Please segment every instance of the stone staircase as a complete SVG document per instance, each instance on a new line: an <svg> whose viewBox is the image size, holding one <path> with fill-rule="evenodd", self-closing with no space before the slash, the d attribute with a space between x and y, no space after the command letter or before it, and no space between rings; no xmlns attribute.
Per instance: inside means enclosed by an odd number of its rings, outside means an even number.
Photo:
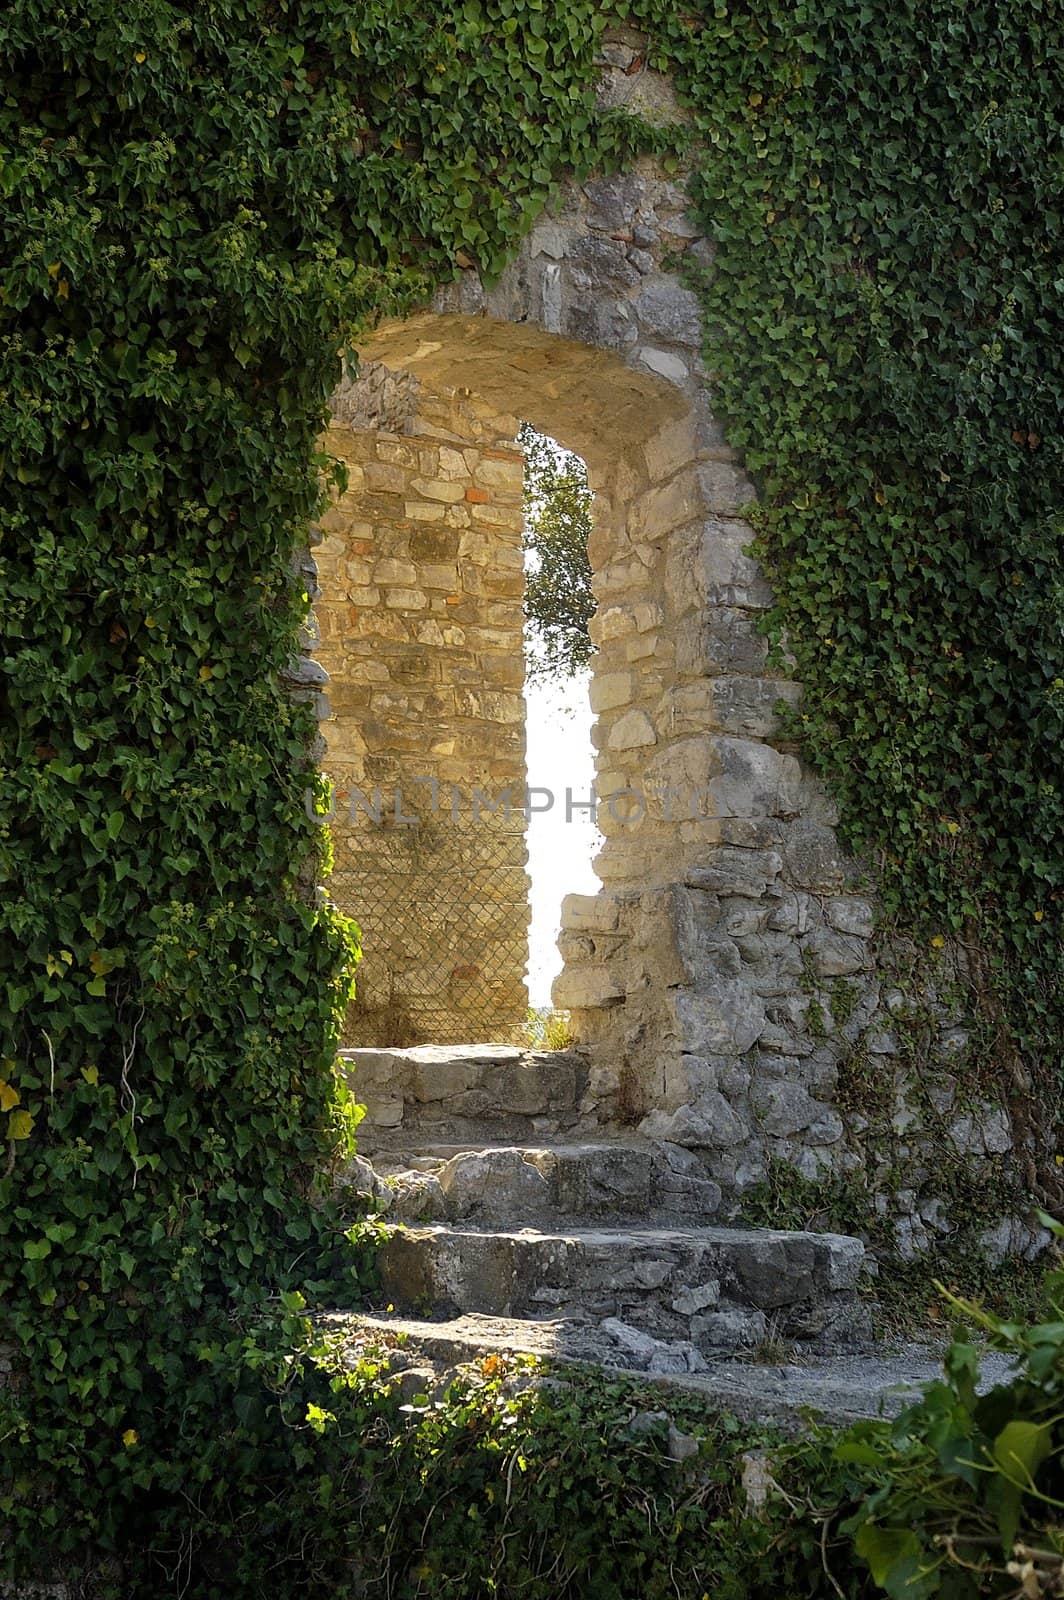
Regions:
<svg viewBox="0 0 1064 1600"><path fill-rule="evenodd" d="M382 1303L395 1316L437 1327L445 1319L503 1319L518 1343L521 1326L547 1327L558 1352L592 1349L610 1364L658 1374L696 1372L735 1352L796 1348L810 1355L867 1346L870 1329L869 1305L858 1293L866 1258L862 1242L848 1236L721 1225L720 1192L688 1150L599 1124L587 1095L587 1068L579 1053L529 1052L502 1045L342 1051L354 1093L368 1108L360 1133L361 1156L344 1176L355 1188L372 1191L385 1207L387 1234L380 1258Z"/></svg>

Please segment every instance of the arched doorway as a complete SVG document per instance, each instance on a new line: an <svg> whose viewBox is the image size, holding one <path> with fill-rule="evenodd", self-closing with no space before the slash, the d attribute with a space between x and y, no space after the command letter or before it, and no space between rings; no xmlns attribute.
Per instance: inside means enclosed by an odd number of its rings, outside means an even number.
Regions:
<svg viewBox="0 0 1064 1600"><path fill-rule="evenodd" d="M754 495L710 410L696 299L670 267L678 252L704 256L673 182L647 161L633 175L576 186L532 233L501 283L488 293L470 271L428 310L378 328L361 349L361 379L337 394L328 446L351 461L352 485L330 515L322 551L321 657L332 675L329 761L347 792L406 777L411 805L432 805L432 780L459 785L459 812L472 821L473 789L522 781L518 423L525 418L584 457L594 493L594 704L601 892L567 899L562 910L564 968L555 990L592 1062L583 1108L589 1121L630 1125L701 1152L708 1171L729 1190L757 1180L770 1153L830 1162L843 1129L829 1102L830 1054L808 1038L809 968L820 952L833 969L859 975L870 966L859 906L839 932L812 903L814 893L845 899L845 870L821 795L779 736L778 704L800 692L770 660L759 621L772 595L746 549L753 532L741 512ZM454 989L474 966L455 943L435 969ZM511 972L519 975L526 902L512 894ZM522 872L520 826L510 832L514 883ZM497 836L507 819L482 812L477 825ZM459 934L474 923L459 906ZM775 1131L762 1130L764 1100ZM469 625L448 622L464 606Z"/></svg>

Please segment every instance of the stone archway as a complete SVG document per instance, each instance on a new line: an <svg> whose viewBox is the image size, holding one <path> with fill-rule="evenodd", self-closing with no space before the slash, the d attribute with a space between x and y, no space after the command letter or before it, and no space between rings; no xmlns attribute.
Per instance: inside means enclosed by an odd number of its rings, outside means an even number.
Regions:
<svg viewBox="0 0 1064 1600"><path fill-rule="evenodd" d="M754 494L713 416L701 358L697 299L666 266L681 252L705 261L709 248L687 222L683 190L647 159L631 174L570 187L490 293L470 271L424 312L378 329L362 349L363 378L336 396L331 446L352 461L353 487L331 515L321 556L324 586L347 596L322 607L322 657L331 672L334 719L325 730L350 782L366 790L378 776L435 778L462 786L523 778L519 678L504 671L519 649L517 419L526 417L584 457L597 501L592 556L596 597L594 677L602 892L565 902L557 1003L570 1009L592 1065L582 1113L591 1123L641 1125L646 1133L698 1150L709 1174L733 1192L760 1178L768 1153L828 1164L844 1130L829 1101L834 1057L808 1036L809 977L867 974L871 907L846 891L846 869L830 829L830 807L779 737L777 706L800 692L769 660L758 622L772 595L747 550L753 532L741 513ZM440 623L474 592L492 647L477 648ZM395 738L386 763L374 760L372 722L392 704L395 719L420 726ZM359 612L362 684L348 685L341 607ZM372 544L383 519L407 538L399 559ZM367 657L367 636L397 663L408 689L397 697L387 661ZM371 738L356 751L345 738L368 714ZM412 625L413 659L390 636ZM450 684L430 668L433 647L444 656ZM432 743L432 717L442 717L446 735ZM502 555L494 587L483 574ZM513 941L523 914L514 895Z"/></svg>
<svg viewBox="0 0 1064 1600"><path fill-rule="evenodd" d="M925 1248L947 1212L937 1184L935 1150L944 1138L955 1159L976 1165L1011 1148L1008 1112L984 1099L954 1108L950 1053L966 1040L963 1006L933 990L920 1002L929 1030L926 1054L941 1077L931 1107L901 1054L897 1023L910 1004L878 958L873 892L838 845L833 804L781 735L778 708L802 692L770 658L760 625L772 593L748 550L753 530L742 514L755 495L713 414L696 298L682 283L683 261L711 267L712 249L689 220L683 183L644 157L629 174L566 186L493 289L469 268L424 311L378 328L362 347L363 379L336 395L332 446L364 474L332 516L321 558L325 596L322 654L333 674L334 736L345 714L345 669L327 594L349 583L371 631L389 611L386 587L416 591L429 652L439 594L418 564L456 567L505 551L496 594L478 588L502 678L480 681L486 652L452 657L479 709L466 718L467 749L437 752L441 780L520 781L519 581L517 420L525 417L585 458L595 495L593 669L601 892L565 901L556 1003L570 1010L588 1069L566 1125L583 1133L633 1131L690 1159L683 1172L711 1185L726 1215L782 1161L809 1179L855 1174L871 1200L887 1184L902 1248ZM427 552L401 569L340 571L370 464L350 445L374 436L376 479ZM839 1091L840 1074L858 1071L876 1083L888 1137L875 1146ZM355 724L389 691L377 664L349 706ZM526 913L523 891L514 895L509 940L519 946ZM439 563L423 530L435 526L453 534ZM368 745L350 768L351 781L372 776ZM511 838L514 881L524 872L520 828ZM494 730L477 763L477 724ZM414 714L429 716L429 689Z"/></svg>

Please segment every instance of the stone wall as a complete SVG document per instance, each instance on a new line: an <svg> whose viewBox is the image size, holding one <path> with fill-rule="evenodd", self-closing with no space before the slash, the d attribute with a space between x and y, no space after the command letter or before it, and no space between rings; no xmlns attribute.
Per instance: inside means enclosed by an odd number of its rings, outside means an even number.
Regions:
<svg viewBox="0 0 1064 1600"><path fill-rule="evenodd" d="M513 1036L525 1026L528 905L523 804L525 773L521 519L523 459L515 443L518 422L456 393L434 393L407 376L371 364L337 395L326 447L347 466L348 486L323 519L324 540L317 554L320 584L318 661L331 675L326 767L336 784L334 899L359 920L366 948L347 1038L353 1044L426 1042ZM509 815L487 811L487 803L509 789L514 801Z"/></svg>
<svg viewBox="0 0 1064 1600"><path fill-rule="evenodd" d="M838 846L834 805L782 734L778 708L798 704L802 688L769 659L761 622L772 595L749 552L753 490L713 414L712 385L702 361L698 300L682 283L682 261L711 272L714 250L689 218L684 180L644 157L627 174L565 187L495 288L468 269L423 312L375 331L362 355L394 375L380 393L462 391L450 401L454 433L503 413L528 419L585 458L595 495L593 707L596 713L601 893L564 902L556 1003L568 1009L591 1062L584 1118L686 1148L731 1210L780 1163L812 1180L847 1179L892 1220L899 1250L912 1254L960 1223L957 1194L1003 1183L1015 1138L1008 1108L978 1089L978 1050L963 950L909 951L880 928L874 886ZM361 613L347 658L363 677L337 715L364 718L365 749L343 751L353 777L377 758L374 695L395 696L377 639L400 622L372 568L357 567ZM602 97L611 104L636 91L658 116L680 116L670 85L650 72L629 73L640 41L621 32L606 41ZM990 1254L1037 1247L1037 1233L1014 1219L1012 1197L982 1238ZM386 464L428 482L441 467L409 456ZM370 465L370 440L347 433L344 446L360 469ZM431 587L411 579L404 587L425 597L420 614L433 619ZM484 511L457 502L471 533L483 527ZM343 507L330 546L341 557ZM380 434L382 449L416 449ZM434 500L431 526L450 526Z"/></svg>

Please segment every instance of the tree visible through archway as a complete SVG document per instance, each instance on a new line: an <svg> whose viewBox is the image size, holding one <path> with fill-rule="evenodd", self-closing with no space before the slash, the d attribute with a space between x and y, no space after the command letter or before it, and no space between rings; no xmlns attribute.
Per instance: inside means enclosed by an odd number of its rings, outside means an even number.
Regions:
<svg viewBox="0 0 1064 1600"><path fill-rule="evenodd" d="M590 804L594 783L590 692L592 643L588 627L595 610L588 542L591 534L593 497L583 459L526 421L517 435L525 456L524 493L526 720L527 757L530 783L550 799L550 809L531 809L527 836L531 911L528 977L531 1037L538 1042L567 1036L563 1019L552 1029L551 984L563 965L557 945L562 898L570 893L593 894L600 887L591 862L602 842Z"/></svg>

